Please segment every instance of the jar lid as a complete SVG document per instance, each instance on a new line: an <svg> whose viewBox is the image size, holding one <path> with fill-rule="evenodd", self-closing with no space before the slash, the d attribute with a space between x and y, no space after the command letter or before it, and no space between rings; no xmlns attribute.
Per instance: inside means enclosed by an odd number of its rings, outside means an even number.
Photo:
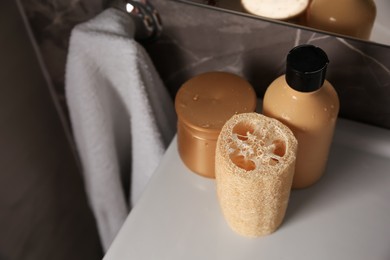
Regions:
<svg viewBox="0 0 390 260"><path fill-rule="evenodd" d="M225 72L207 72L194 77L189 80L182 85L177 94L175 100L175 108L180 122L193 129L202 132L218 135L226 121L236 114L255 111L256 107L256 94L252 86L244 79L234 74Z"/></svg>
<svg viewBox="0 0 390 260"><path fill-rule="evenodd" d="M305 92L310 92L314 91L318 89L323 85L326 75L326 71L329 60L325 52L321 48L311 45L299 45L291 50L287 55L286 74L286 80L289 86L294 89L298 91Z"/></svg>
<svg viewBox="0 0 390 260"><path fill-rule="evenodd" d="M303 13L307 8L309 4L309 0L286 0L282 1L268 0L241 0L241 3L245 10L249 13L267 18L274 19L283 20L290 19L299 15Z"/></svg>

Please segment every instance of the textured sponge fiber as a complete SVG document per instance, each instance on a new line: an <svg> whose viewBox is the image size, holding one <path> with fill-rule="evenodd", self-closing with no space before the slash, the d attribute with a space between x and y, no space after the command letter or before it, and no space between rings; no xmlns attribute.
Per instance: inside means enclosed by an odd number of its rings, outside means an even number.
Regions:
<svg viewBox="0 0 390 260"><path fill-rule="evenodd" d="M283 220L287 206L291 188L295 165L297 146L297 141L290 129L279 121L256 113L242 113L234 116L225 123L217 140L216 155L216 163L215 168L218 199L224 216L229 225L234 231L243 236L254 237L266 235L275 231Z"/></svg>

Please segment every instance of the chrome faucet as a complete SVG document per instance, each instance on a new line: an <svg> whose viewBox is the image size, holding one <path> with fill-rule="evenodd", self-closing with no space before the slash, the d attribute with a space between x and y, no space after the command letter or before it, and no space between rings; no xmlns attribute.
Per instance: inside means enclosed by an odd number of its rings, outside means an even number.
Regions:
<svg viewBox="0 0 390 260"><path fill-rule="evenodd" d="M111 2L110 6L116 8L125 12L129 14L133 18L135 25L135 33L134 38L139 41L152 41L156 39L160 35L162 31L162 22L159 14L153 5L147 0L115 0Z"/></svg>

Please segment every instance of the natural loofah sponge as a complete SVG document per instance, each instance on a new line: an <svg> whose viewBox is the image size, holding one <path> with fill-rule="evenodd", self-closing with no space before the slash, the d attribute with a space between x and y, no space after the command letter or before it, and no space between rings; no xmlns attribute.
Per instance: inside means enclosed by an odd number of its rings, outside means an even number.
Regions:
<svg viewBox="0 0 390 260"><path fill-rule="evenodd" d="M284 217L287 206L291 188L295 165L297 146L297 141L290 129L279 121L256 113L242 113L234 116L225 123L217 140L215 169L218 199L225 218L232 229L243 236L256 237L272 233L278 228Z"/></svg>

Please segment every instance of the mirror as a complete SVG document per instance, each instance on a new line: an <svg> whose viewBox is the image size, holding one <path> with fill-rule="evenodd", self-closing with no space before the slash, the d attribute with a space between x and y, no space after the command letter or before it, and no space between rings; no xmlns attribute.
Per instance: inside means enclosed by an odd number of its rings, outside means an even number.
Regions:
<svg viewBox="0 0 390 260"><path fill-rule="evenodd" d="M335 5L330 6L330 1L326 0L297 0L291 1L285 0L288 2L301 3L308 2L307 7L302 13L292 18L283 19L283 18L277 19L259 15L254 13L259 11L259 3L265 5L274 5L278 1L270 0L183 0L193 3L223 10L235 12L265 20L280 23L287 23L290 25L297 27L302 27L307 29L329 33L337 36L357 38L364 41L368 41L390 46L390 18L388 14L390 11L390 0L361 0L365 4L371 2L371 6L375 9L376 6L376 15L372 13L372 7L371 9L371 13L373 24L371 25L367 22L362 26L355 26L352 33L347 30L336 28L329 28L329 25L319 25L313 17L318 16L323 16L319 19L324 19L324 12L319 2L328 4L327 10L334 10ZM325 18L331 21L331 26L335 26L336 19L330 15ZM362 36L361 31L361 27L366 27L371 31ZM351 16L355 23L357 19L356 10L354 12ZM344 3L349 2L346 0L333 0L337 3ZM361 5L363 12L369 12L368 7L364 5L364 9ZM357 2L357 0L352 0L351 3ZM275 6L280 10L280 6ZM248 12L249 9L254 12ZM370 15L365 13L366 17ZM348 9L349 13L351 14L350 9ZM247 8L243 8L245 4ZM365 18L365 21L370 18ZM311 12L309 15L309 9ZM311 19L309 23L308 19ZM256 6L253 5L254 2Z"/></svg>

